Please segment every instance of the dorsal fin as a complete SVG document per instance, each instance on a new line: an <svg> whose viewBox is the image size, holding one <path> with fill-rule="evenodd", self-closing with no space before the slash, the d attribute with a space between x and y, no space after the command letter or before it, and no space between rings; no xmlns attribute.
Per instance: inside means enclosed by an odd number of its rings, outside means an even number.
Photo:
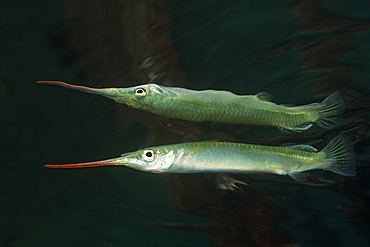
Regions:
<svg viewBox="0 0 370 247"><path fill-rule="evenodd" d="M294 149L307 152L313 152L315 153L319 151L317 149L313 147L308 145L303 145L303 144L301 145L291 145L285 146L285 147Z"/></svg>
<svg viewBox="0 0 370 247"><path fill-rule="evenodd" d="M272 100L273 96L273 95L266 92L260 92L255 95L259 100L264 101L270 102Z"/></svg>

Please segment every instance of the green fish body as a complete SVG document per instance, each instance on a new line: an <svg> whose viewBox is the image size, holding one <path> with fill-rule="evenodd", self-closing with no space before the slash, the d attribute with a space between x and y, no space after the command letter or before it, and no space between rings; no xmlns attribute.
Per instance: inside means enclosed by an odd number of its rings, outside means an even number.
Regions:
<svg viewBox="0 0 370 247"><path fill-rule="evenodd" d="M328 97L321 103L317 103L301 106L291 107L280 105L270 102L272 96L266 93L259 93L255 95L248 95L240 96L226 91L208 90L198 91L172 87L166 87L154 84L150 84L127 88L115 88L97 89L80 86L75 86L63 82L41 81L37 83L50 84L54 84L84 92L102 95L115 100L116 102L126 104L131 107L149 112L166 117L180 119L197 122L209 121L222 123L273 126L285 131L300 131L308 129L315 123L324 128L332 128L340 124L341 120L341 116L345 110L345 106L339 92L334 93Z"/></svg>
<svg viewBox="0 0 370 247"><path fill-rule="evenodd" d="M306 172L315 169L322 169L331 171L346 176L356 176L356 171L353 145L347 136L342 135L335 138L321 151L307 145L296 145L283 147L279 146L267 146L236 143L207 141L203 142L186 143L154 147L130 153L124 154L119 158L102 161L77 164L61 165L45 165L49 168L75 168L114 165L121 165L144 171L159 173L206 173L211 172L234 173L272 173L282 175L288 175L300 182L305 182Z"/></svg>

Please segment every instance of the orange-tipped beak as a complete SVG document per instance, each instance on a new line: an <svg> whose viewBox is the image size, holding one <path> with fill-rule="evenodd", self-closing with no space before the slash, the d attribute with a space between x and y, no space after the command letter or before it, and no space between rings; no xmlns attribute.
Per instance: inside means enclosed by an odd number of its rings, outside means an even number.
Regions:
<svg viewBox="0 0 370 247"><path fill-rule="evenodd" d="M72 85L64 82L58 81L38 81L35 83L40 84L48 84L61 86L66 88L80 91L88 93L101 95L109 98L114 99L118 97L119 96L116 91L118 89L114 88L105 88L101 89L93 88L82 86Z"/></svg>
<svg viewBox="0 0 370 247"><path fill-rule="evenodd" d="M119 160L117 159L110 159L112 160L98 161L94 162L90 162L74 164L55 165L50 165L50 164L43 166L46 168L80 168L93 167L104 166L119 165L123 165L123 164L116 162Z"/></svg>

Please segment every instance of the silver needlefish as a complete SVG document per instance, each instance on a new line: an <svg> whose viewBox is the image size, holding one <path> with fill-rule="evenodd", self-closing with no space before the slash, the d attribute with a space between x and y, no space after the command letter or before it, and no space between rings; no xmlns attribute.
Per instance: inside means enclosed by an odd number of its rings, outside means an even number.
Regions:
<svg viewBox="0 0 370 247"><path fill-rule="evenodd" d="M75 164L57 165L44 165L48 168L77 168L116 165L125 166L139 170L148 172L161 173L215 173L219 172L226 173L272 173L282 175L287 175L299 182L306 182L308 171L318 169L330 171L345 176L356 176L355 156L353 145L349 137L345 135L339 135L332 140L323 150L319 151L314 147L307 145L275 146L268 146L226 142L209 141L177 144L154 147L124 154L121 157L102 161Z"/></svg>
<svg viewBox="0 0 370 247"><path fill-rule="evenodd" d="M300 106L291 106L279 105L271 102L272 95L262 92L255 95L237 95L227 91L213 90L203 90L199 91L173 87L167 87L154 84L149 84L126 88L107 88L99 89L73 85L57 81L38 81L39 84L51 84L88 93L96 94L104 96L114 100L118 103L125 104L133 108L139 109L166 117L186 120L196 122L215 122L235 124L242 124L266 126L273 126L285 132L300 131L307 130L315 123L323 128L330 129L339 125L342 120L342 115L345 110L345 104L339 92L335 92L320 103L316 103Z"/></svg>

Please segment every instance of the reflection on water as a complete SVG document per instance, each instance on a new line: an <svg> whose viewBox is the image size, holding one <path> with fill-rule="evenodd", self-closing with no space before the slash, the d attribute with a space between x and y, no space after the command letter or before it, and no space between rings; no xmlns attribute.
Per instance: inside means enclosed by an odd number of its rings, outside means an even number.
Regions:
<svg viewBox="0 0 370 247"><path fill-rule="evenodd" d="M274 92L277 102L293 102L301 104L320 100L339 89L348 107L342 125L332 130L315 128L299 133L284 134L274 129L251 126L240 126L212 123L194 123L173 119L167 119L119 105L120 123L116 125L139 139L138 144L147 141L147 146L207 140L233 141L269 145L280 145L284 143L296 143L313 145L320 150L338 133L346 133L355 144L358 169L358 177L346 178L332 174L325 174L326 178L336 183L329 186L310 186L299 184L288 177L268 175L194 174L170 174L163 176L171 193L171 206L190 215L194 214L213 219L212 223L186 223L176 220L169 222L165 220L153 223L157 227L196 231L212 236L212 246L366 246L369 241L368 233L369 207L369 170L366 166L370 160L369 149L369 86L365 83L351 82L352 77L364 70L361 63L353 63L351 59L361 56L355 44L369 40L366 32L370 27L369 22L353 16L341 15L331 10L332 3L321 0L272 1L182 1L146 0L136 1L124 0L104 1L66 0L65 4L72 27L70 31L63 30L63 37L68 37L69 41L53 42L55 46L69 44L73 50L70 62L64 60L65 65L72 64L77 56L84 67L84 76L92 80L94 85L100 87L124 87L148 83L202 89L211 88L228 90L238 94L254 94L260 91ZM128 209L118 206L130 202L113 198L121 196L117 191L100 199L114 203L119 213ZM72 145L73 149L86 148L87 141L80 140ZM3 66L4 74L14 74L14 68L8 63ZM105 228L100 224L109 224L112 216L107 215L106 219L96 224L96 229ZM104 118L95 121L102 126L108 126ZM140 228L136 226L136 231L130 229L130 234L139 234ZM73 191L85 186L89 185L74 185ZM136 172L126 172L126 180ZM121 245L109 239L104 243ZM104 186L104 179L99 176L100 185ZM76 210L76 217L86 211ZM121 182L115 186L130 186ZM166 214L160 211L153 211L159 215ZM187 246L193 246L190 238ZM365 44L361 49L369 49Z"/></svg>

